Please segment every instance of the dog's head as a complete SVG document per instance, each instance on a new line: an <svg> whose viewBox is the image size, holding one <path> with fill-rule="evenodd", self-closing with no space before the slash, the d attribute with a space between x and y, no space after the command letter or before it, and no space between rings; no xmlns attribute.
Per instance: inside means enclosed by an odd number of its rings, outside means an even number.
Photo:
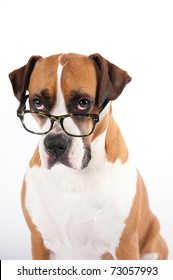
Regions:
<svg viewBox="0 0 173 280"><path fill-rule="evenodd" d="M101 121L97 122L99 113L109 101L114 100L120 95L124 87L131 79L127 73L108 61L98 54L87 56L76 54L62 54L55 55L45 58L38 56L32 56L29 60L27 64L9 74L15 96L19 100L20 104L18 111L20 117L25 128L32 132L43 134L39 146L40 156L43 164L49 169L58 162L72 168L79 170L87 166L91 158L91 142L96 137L94 129L101 131L98 127L103 125ZM26 91L29 91L29 104L31 113L25 109L26 97ZM31 120L30 115L34 122L34 128Z"/></svg>

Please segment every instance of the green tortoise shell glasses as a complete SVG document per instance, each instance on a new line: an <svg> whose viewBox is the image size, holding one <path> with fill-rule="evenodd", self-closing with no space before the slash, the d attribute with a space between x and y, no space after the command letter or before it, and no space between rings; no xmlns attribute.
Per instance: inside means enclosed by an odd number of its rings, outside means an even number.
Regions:
<svg viewBox="0 0 173 280"><path fill-rule="evenodd" d="M51 115L41 111L36 112L34 111L24 109L26 108L25 103L28 98L27 94L19 107L17 111L17 115L20 119L23 126L27 131L34 134L43 135L48 133L53 127L55 122L59 122L59 123L66 134L76 137L85 137L91 135L95 128L96 123L99 122L99 115L104 108L107 104L104 105L97 116L97 114L77 114L71 113L59 116L57 116Z"/></svg>

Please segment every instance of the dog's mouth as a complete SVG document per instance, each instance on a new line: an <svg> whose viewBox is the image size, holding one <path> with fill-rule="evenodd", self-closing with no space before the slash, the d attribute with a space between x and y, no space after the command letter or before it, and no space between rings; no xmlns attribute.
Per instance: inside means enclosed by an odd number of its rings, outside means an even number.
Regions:
<svg viewBox="0 0 173 280"><path fill-rule="evenodd" d="M86 168L91 159L91 150L89 146L85 147L83 141L75 138L75 139L63 134L59 135L51 134L53 135L48 135L44 140L43 144L44 148L44 163L47 168L50 169L57 164L62 164L70 168L77 169L75 170L80 170Z"/></svg>
<svg viewBox="0 0 173 280"><path fill-rule="evenodd" d="M65 153L64 155L59 158L58 158L47 153L47 151L45 151L46 157L45 156L46 161L45 163L47 168L50 169L57 164L62 164L70 168L76 169L77 170L81 170L87 167L90 161L91 157L91 152L87 149L85 149L82 161L81 162L76 160L75 159L74 155L69 153Z"/></svg>

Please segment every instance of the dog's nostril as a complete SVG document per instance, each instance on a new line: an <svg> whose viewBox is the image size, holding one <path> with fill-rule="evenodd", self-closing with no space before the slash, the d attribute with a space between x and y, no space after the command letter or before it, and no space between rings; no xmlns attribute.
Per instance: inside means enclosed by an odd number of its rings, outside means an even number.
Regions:
<svg viewBox="0 0 173 280"><path fill-rule="evenodd" d="M52 152L53 150L53 148L49 146L45 148L48 150L46 151Z"/></svg>
<svg viewBox="0 0 173 280"><path fill-rule="evenodd" d="M66 148L62 145L60 145L59 147L58 145L58 150L61 151L62 151Z"/></svg>

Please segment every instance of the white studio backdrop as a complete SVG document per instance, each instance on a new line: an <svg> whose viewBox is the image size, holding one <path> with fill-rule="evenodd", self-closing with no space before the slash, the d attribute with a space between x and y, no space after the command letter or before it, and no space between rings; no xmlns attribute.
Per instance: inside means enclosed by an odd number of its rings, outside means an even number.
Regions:
<svg viewBox="0 0 173 280"><path fill-rule="evenodd" d="M173 62L173 42L172 38L173 30L172 1L166 0L72 0L31 0L27 1L21 0L0 0L0 102L1 106L0 115L0 162L1 166L0 187L0 259L31 259L29 232L23 217L20 204L20 194L23 176L27 165L40 137L25 132L16 116L18 102L14 97L8 77L8 73L26 64L30 56L35 55L47 56L53 54L65 52L74 52L88 55L97 52L116 65L128 71L132 79L120 97L113 103L114 113L136 165L143 177L148 189L151 208L159 218L161 225L161 231L168 243L170 251L169 259L173 259L173 205L172 201L173 193L173 112L172 108L173 98L172 66Z"/></svg>

